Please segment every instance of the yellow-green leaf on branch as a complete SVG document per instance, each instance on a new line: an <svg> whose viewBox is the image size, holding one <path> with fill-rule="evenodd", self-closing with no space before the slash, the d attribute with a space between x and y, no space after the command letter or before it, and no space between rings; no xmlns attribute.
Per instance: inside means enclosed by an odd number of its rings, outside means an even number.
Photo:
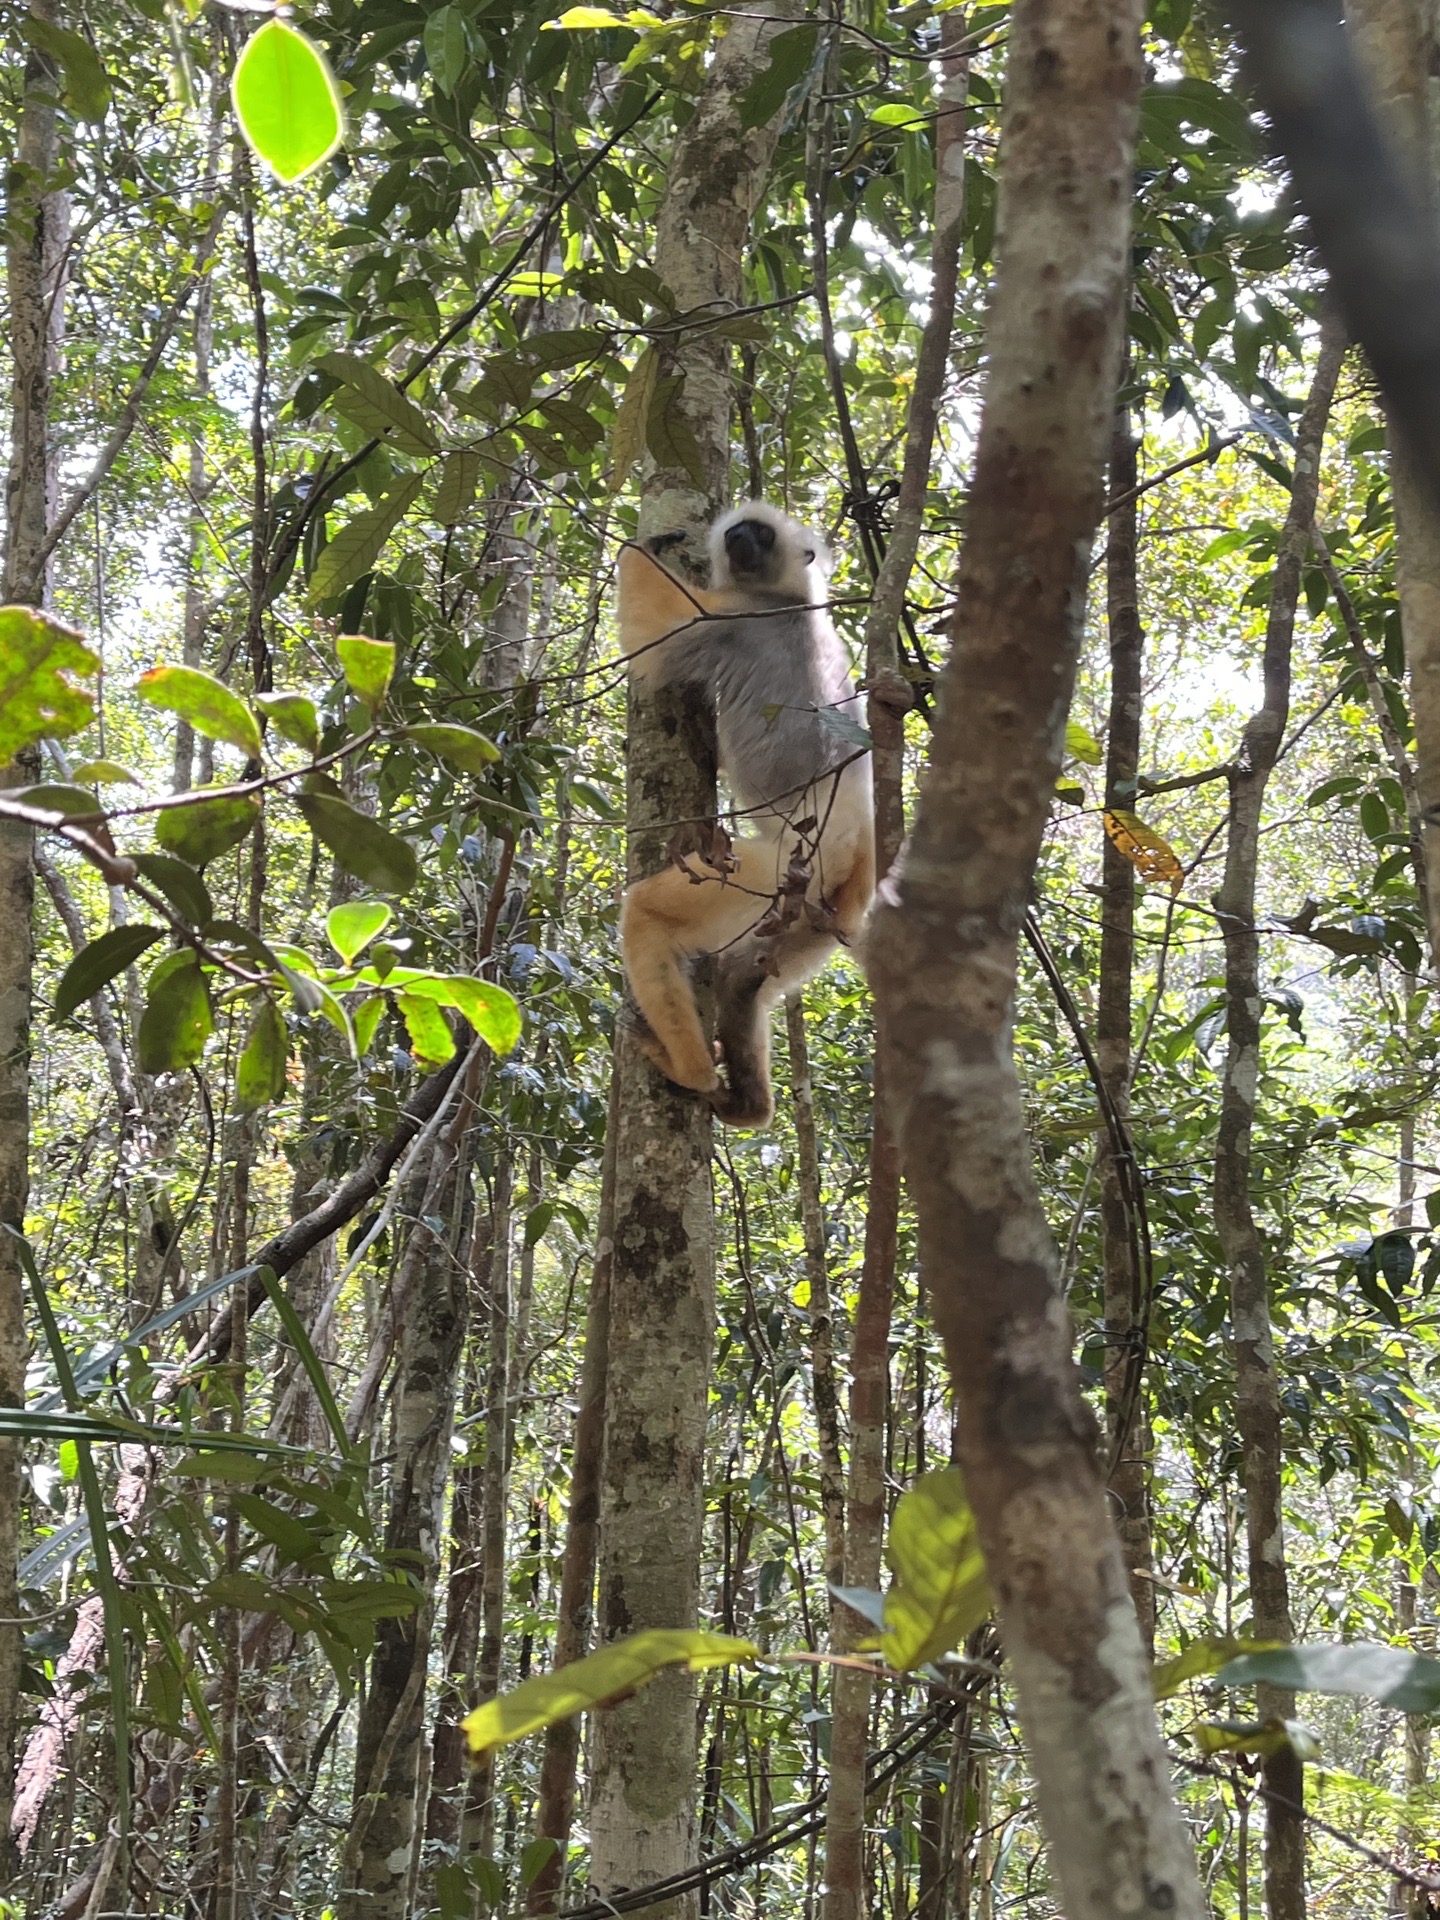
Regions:
<svg viewBox="0 0 1440 1920"><path fill-rule="evenodd" d="M1281 1643L1239 1639L1228 1636L1206 1636L1194 1640L1177 1655L1165 1661L1156 1663L1152 1670L1152 1687L1157 1701L1172 1697L1188 1680L1212 1675L1232 1660L1247 1654L1269 1651Z"/></svg>
<svg viewBox="0 0 1440 1920"><path fill-rule="evenodd" d="M989 1617L993 1604L974 1522L959 1469L949 1468L923 1475L896 1503L886 1555L896 1579L885 1599L886 1631L880 1643L887 1663L898 1671L910 1671L958 1647L971 1630Z"/></svg>
<svg viewBox="0 0 1440 1920"><path fill-rule="evenodd" d="M0 767L6 766L21 749L45 736L62 737L75 733L94 717L92 696L72 685L67 675L97 673L100 662L75 630L33 609L21 606L0 606Z"/></svg>
<svg viewBox="0 0 1440 1920"><path fill-rule="evenodd" d="M359 954L389 924L393 912L386 903L378 901L352 901L336 907L327 914L326 928L329 939L346 966L352 965Z"/></svg>
<svg viewBox="0 0 1440 1920"><path fill-rule="evenodd" d="M373 567L388 538L418 496L424 482L423 473L406 474L375 506L364 510L340 528L317 558L308 583L308 598L312 605L352 584Z"/></svg>
<svg viewBox="0 0 1440 1920"><path fill-rule="evenodd" d="M509 992L495 983L464 975L443 975L416 973L404 978L403 985L408 994L456 1009L495 1053L504 1055L511 1051L520 1037L521 1017L519 1005Z"/></svg>
<svg viewBox="0 0 1440 1920"><path fill-rule="evenodd" d="M573 1715L620 1701L669 1668L683 1666L695 1671L757 1659L760 1649L750 1641L698 1630L653 1629L639 1632L548 1675L537 1677L478 1707L462 1723L473 1755L480 1755Z"/></svg>
<svg viewBox="0 0 1440 1920"><path fill-rule="evenodd" d="M287 184L294 183L323 162L339 145L344 131L339 91L324 55L306 36L278 19L271 19L254 32L239 59L232 84L232 103L243 135L261 159Z"/></svg>
<svg viewBox="0 0 1440 1920"><path fill-rule="evenodd" d="M255 703L263 712L271 725L287 740L313 755L318 749L320 735L317 710L313 701L306 696L294 693L262 693L255 696Z"/></svg>
<svg viewBox="0 0 1440 1920"><path fill-rule="evenodd" d="M376 640L362 635L343 635L336 641L336 652L350 689L372 714L382 705L393 674L396 652L394 642Z"/></svg>
<svg viewBox="0 0 1440 1920"><path fill-rule="evenodd" d="M445 1065L455 1054L455 1041L440 1006L434 999L403 991L396 994L397 1002L408 1032L414 1057L426 1069Z"/></svg>
<svg viewBox="0 0 1440 1920"><path fill-rule="evenodd" d="M402 735L439 756L461 772L481 774L500 757L499 750L490 740L476 730L453 723L419 723L399 729Z"/></svg>
<svg viewBox="0 0 1440 1920"><path fill-rule="evenodd" d="M137 691L147 703L174 712L205 736L236 746L251 759L259 760L261 753L261 736L258 723L248 707L216 677L198 668L177 665L161 665L141 675Z"/></svg>

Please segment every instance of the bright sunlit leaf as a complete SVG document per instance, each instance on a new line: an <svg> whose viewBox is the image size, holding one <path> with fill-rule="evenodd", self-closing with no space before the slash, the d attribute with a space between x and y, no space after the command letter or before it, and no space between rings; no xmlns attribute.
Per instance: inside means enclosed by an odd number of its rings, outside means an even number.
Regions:
<svg viewBox="0 0 1440 1920"><path fill-rule="evenodd" d="M338 87L324 55L304 34L275 18L263 24L248 42L237 65L232 86L232 101L243 135L261 159L287 184L294 183L323 162L339 145L343 135L343 119Z"/></svg>

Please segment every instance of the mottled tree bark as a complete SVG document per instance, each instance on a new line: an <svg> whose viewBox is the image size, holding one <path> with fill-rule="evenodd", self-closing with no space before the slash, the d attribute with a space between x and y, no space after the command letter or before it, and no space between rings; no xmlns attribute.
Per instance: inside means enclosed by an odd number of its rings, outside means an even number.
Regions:
<svg viewBox="0 0 1440 1920"><path fill-rule="evenodd" d="M1196 1920L1206 1910L1168 1782L1133 1605L1095 1458L1095 1425L1083 1403L1057 1283L1058 1260L1032 1174L1012 1045L1018 938L1060 762L1119 369L1141 48L1141 0L1020 0L1011 17L1001 162L997 283L989 329L991 357L953 631L931 757L904 869L885 883L866 947L890 1070L894 1118L918 1222L922 1265L956 1388L958 1451L990 1570L1063 1907L1069 1920L1111 1920L1119 1912Z"/></svg>
<svg viewBox="0 0 1440 1920"><path fill-rule="evenodd" d="M661 1077L621 1032L615 1068L620 1080L599 1576L599 1636L606 1641L648 1626L693 1627L698 1612L707 1393L713 1332L714 1252L710 1108ZM739 96L768 64L776 17L794 14L794 0L767 1L730 18L690 120L676 142L657 220L656 268L680 310L722 313L743 303L743 254L776 140L776 126L741 130ZM668 1875L690 1862L694 1851L697 1738L694 1678L675 1671L596 1722L590 1817L592 1881L602 1897ZM675 823L712 818L716 804L713 719L691 689L640 698L631 688L627 740L629 879L660 870ZM697 566L705 527L728 500L731 400L729 346L721 337L680 333L666 349L665 373L684 376L678 406L696 441L698 470L656 467L645 481L641 533L683 532L688 538L675 562ZM694 1913L693 1895L656 1907L657 1915Z"/></svg>
<svg viewBox="0 0 1440 1920"><path fill-rule="evenodd" d="M411 1235L422 1237L417 1276L403 1319L396 1385L395 1448L385 1540L386 1558L411 1570L418 1602L414 1611L379 1623L356 1740L353 1808L342 1861L342 1883L336 1905L340 1920L403 1920L408 1913L412 1857L416 1839L425 1738L424 1703L456 1387L466 1322L466 1268L456 1249L458 1197L453 1179L436 1188L433 1175ZM452 1168L470 1105L466 1088L459 1113L435 1151ZM438 1234L425 1216L435 1210L441 1191L449 1194L450 1232Z"/></svg>
<svg viewBox="0 0 1440 1920"><path fill-rule="evenodd" d="M597 1226L596 1253L586 1320L585 1343L571 1456L571 1474L553 1663L559 1669L589 1652L593 1618L599 1527L609 1340L610 1294L614 1249L619 1077L612 1075ZM545 1731L535 1832L554 1842L554 1851L539 1870L527 1894L527 1912L535 1916L554 1912L562 1886L574 1809L581 1726L573 1719L555 1723Z"/></svg>
<svg viewBox="0 0 1440 1920"><path fill-rule="evenodd" d="M845 1485L833 1340L833 1310L830 1292L813 1090L802 991L795 990L785 996L791 1089L797 1142L798 1182L809 1298L808 1307L811 1353L811 1392L817 1430L821 1513L825 1542L825 1576L828 1584L843 1584L845 1576Z"/></svg>
<svg viewBox="0 0 1440 1920"><path fill-rule="evenodd" d="M56 102L60 89L58 70L50 56L33 47L26 56L17 140L8 175L5 206L8 319L12 365L10 455L6 481L6 527L0 601L40 606L49 600L45 544L54 509L54 456L50 441L51 392L64 314L64 265L70 213L66 194L48 190L58 159ZM34 953L34 837L28 828L0 824L0 1225L23 1230L29 1191L30 1038ZM19 1518L19 1455L14 1441L0 1442L0 1887L9 1883L16 1862L11 1830L22 1651L16 1582ZM0 1230L0 1403L23 1405L26 1349L22 1276L12 1236ZM38 749L28 749L0 774L0 785L23 786L39 777ZM57 22L53 0L31 0L30 10L40 21Z"/></svg>
<svg viewBox="0 0 1440 1920"><path fill-rule="evenodd" d="M1105 1394L1107 1442L1112 1463L1109 1486L1146 1655L1153 1657L1155 1618L1148 1463L1148 1421L1136 1361L1143 1278L1122 1176L1107 1129L1101 1133L1099 1150L1104 1261ZM1136 500L1132 497L1109 516L1106 555L1107 608L1111 678L1105 773L1106 807L1134 808L1143 706L1143 636L1138 605ZM1096 1054L1108 1094L1121 1121L1128 1120L1130 1104L1135 897L1135 870L1107 834L1102 841L1102 920L1096 1026ZM1137 480L1137 445L1126 409L1117 411L1110 458L1110 497L1133 496Z"/></svg>
<svg viewBox="0 0 1440 1920"><path fill-rule="evenodd" d="M1260 950L1255 911L1260 826L1266 787L1282 742L1289 711L1292 639L1303 569L1315 516L1323 440L1345 344L1338 316L1329 312L1323 320L1315 378L1298 429L1291 499L1276 556L1263 657L1263 701L1246 725L1236 766L1229 777L1230 807L1224 878L1215 899L1225 950L1227 1043L1215 1164L1215 1218L1229 1282L1236 1418L1242 1443L1252 1630L1262 1640L1292 1639L1281 1493L1282 1452L1280 1394L1274 1354L1264 1242L1252 1205L1252 1138L1260 1065L1261 1015ZM1265 1870L1267 1907L1271 1920L1304 1920L1303 1762L1288 1747L1264 1761L1264 1780L1276 1797L1265 1803ZM1258 1696L1264 1717L1293 1713L1293 1695L1262 1687Z"/></svg>
<svg viewBox="0 0 1440 1920"><path fill-rule="evenodd" d="M1432 966L1440 965L1440 508L1414 470L1402 441L1391 429L1391 470L1396 522L1396 574L1415 734L1415 755ZM1434 75L1440 65L1440 15L1430 0L1346 0L1345 13L1384 123L1408 165L1413 187L1433 219L1440 206L1437 143L1440 139L1440 108L1434 100Z"/></svg>

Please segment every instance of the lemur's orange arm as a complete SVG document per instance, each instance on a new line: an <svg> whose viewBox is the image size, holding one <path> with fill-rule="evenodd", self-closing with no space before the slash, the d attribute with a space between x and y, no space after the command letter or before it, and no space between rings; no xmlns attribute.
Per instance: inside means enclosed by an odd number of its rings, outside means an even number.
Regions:
<svg viewBox="0 0 1440 1920"><path fill-rule="evenodd" d="M622 650L631 657L679 628L687 627L707 614L721 610L725 596L684 584L654 555L634 543L627 543L619 554L619 636ZM642 674L660 664L656 654L645 654L635 662L636 671Z"/></svg>

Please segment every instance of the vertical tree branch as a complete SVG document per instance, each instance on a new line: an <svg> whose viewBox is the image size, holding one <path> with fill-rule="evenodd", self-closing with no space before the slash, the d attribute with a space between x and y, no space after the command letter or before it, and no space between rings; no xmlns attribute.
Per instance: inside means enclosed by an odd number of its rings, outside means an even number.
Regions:
<svg viewBox="0 0 1440 1920"><path fill-rule="evenodd" d="M1020 0L1011 16L1002 147L997 280L989 331L991 356L953 633L931 757L904 870L885 881L866 947L891 1077L894 1119L919 1225L921 1260L957 1392L957 1448L990 1570L1067 1920L1109 1920L1124 1910L1195 1920L1206 1910L1167 1781L1133 1605L1095 1461L1094 1424L1082 1401L1056 1281L1058 1261L1033 1178L1012 1045L1018 939L1061 757L1119 368L1141 52L1139 0Z"/></svg>

